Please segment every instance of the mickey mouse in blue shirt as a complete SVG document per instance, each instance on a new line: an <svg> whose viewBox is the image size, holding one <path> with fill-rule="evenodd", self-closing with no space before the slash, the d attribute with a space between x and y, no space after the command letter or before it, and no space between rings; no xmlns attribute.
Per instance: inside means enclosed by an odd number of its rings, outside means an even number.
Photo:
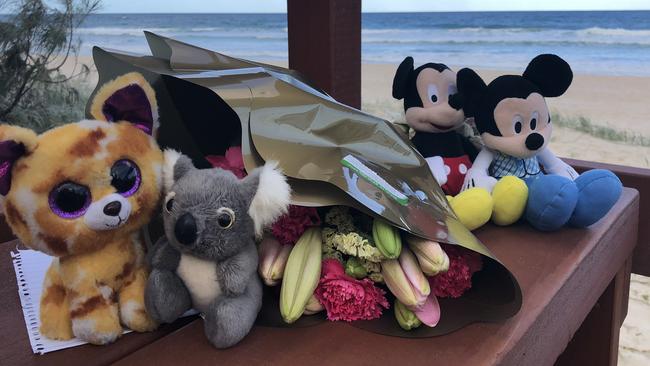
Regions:
<svg viewBox="0 0 650 366"><path fill-rule="evenodd" d="M573 73L568 63L556 55L545 54L534 57L522 75L504 75L497 78L488 85L472 70L467 68L460 70L457 75L457 89L462 98L465 114L474 118L485 147L481 151L465 177L464 188L469 189L474 181L483 181L485 176L499 177L513 175L524 179L529 188L525 217L532 226L543 231L555 231L566 224L578 227L587 227L604 217L618 199L622 190L622 185L618 177L608 170L594 169L580 175L571 167L558 158L547 146L551 138L552 126L550 114L544 98L560 96L567 90L573 80Z"/></svg>

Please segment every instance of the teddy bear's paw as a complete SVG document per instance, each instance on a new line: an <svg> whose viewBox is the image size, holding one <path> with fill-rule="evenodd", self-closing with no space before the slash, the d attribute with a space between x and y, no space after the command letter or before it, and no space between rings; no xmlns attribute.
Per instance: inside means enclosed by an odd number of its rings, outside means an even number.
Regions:
<svg viewBox="0 0 650 366"><path fill-rule="evenodd" d="M120 317L123 325L132 330L139 332L147 332L155 330L158 326L158 323L151 318L146 311L143 303L133 300L129 300L120 304Z"/></svg>
<svg viewBox="0 0 650 366"><path fill-rule="evenodd" d="M249 332L256 317L247 316L246 307L240 309L237 305L237 301L227 301L221 301L217 307L213 306L205 315L204 330L206 336L210 342L215 348L222 349L231 347L240 342Z"/></svg>
<svg viewBox="0 0 650 366"><path fill-rule="evenodd" d="M40 303L40 322L41 320L40 330L41 334L50 339L61 340L67 340L74 337L71 324L69 302L67 297L65 288L59 284L58 278L52 278L55 275L52 269L50 269L47 276L43 293Z"/></svg>
<svg viewBox="0 0 650 366"><path fill-rule="evenodd" d="M78 308L72 311L72 328L73 332L76 337L92 344L101 345L111 343L117 339L122 334L123 330L119 320L117 305L113 304L101 303L91 310L90 306ZM86 301L85 305L91 302Z"/></svg>
<svg viewBox="0 0 650 366"><path fill-rule="evenodd" d="M84 318L82 319L74 319L72 323L73 332L76 337L89 343L97 345L102 345L114 342L123 332L123 330L119 322L117 322L107 319L102 319Z"/></svg>
<svg viewBox="0 0 650 366"><path fill-rule="evenodd" d="M147 314L155 321L162 323L171 323L180 317L183 313L191 308L192 304L190 296L181 279L177 276L169 271L154 269L150 275L144 293L144 298Z"/></svg>
<svg viewBox="0 0 650 366"><path fill-rule="evenodd" d="M205 319L204 326L206 336L212 345L217 348L228 348L240 342L249 332L253 325L261 307L262 289L261 281L255 280L249 283L244 293L237 297L221 297L211 303L205 313Z"/></svg>
<svg viewBox="0 0 650 366"><path fill-rule="evenodd" d="M69 317L61 318L46 317L41 319L40 333L47 338L55 340L68 340L73 338L74 336L71 323Z"/></svg>
<svg viewBox="0 0 650 366"><path fill-rule="evenodd" d="M520 219L525 210L528 198L528 188L526 184L523 180L513 176L505 176L499 180L492 191L492 195L494 202L494 208L492 216L492 220L495 224L503 226L511 225Z"/></svg>
<svg viewBox="0 0 650 366"><path fill-rule="evenodd" d="M482 226L489 221L493 211L493 200L489 192L483 188L475 187L461 192L450 200L450 204L462 224L469 230L474 230Z"/></svg>

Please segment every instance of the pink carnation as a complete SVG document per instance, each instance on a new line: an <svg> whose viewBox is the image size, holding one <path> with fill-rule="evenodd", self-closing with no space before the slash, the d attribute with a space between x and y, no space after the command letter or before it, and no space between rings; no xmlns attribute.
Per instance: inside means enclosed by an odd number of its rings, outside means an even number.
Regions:
<svg viewBox="0 0 650 366"><path fill-rule="evenodd" d="M447 297L458 298L472 286L471 280L473 274L482 268L482 259L480 254L454 245L444 245L443 248L450 260L449 268L447 272L429 278L432 291L437 297Z"/></svg>
<svg viewBox="0 0 650 366"><path fill-rule="evenodd" d="M316 209L312 207L306 207L302 206L290 205L287 213L279 218L271 227L271 231L274 237L281 243L287 245L293 245L302 235L308 227L321 225L321 221Z"/></svg>
<svg viewBox="0 0 650 366"><path fill-rule="evenodd" d="M224 156L212 155L206 156L206 160L208 160L212 166L231 171L240 179L247 175L244 165L242 152L240 146L234 146L227 149Z"/></svg>
<svg viewBox="0 0 650 366"><path fill-rule="evenodd" d="M383 310L382 307L387 309L389 304L385 297L385 291L376 287L373 282L369 279L358 280L346 275L343 265L337 259L327 259L322 262L321 276L318 286L315 291L315 295L319 302L325 307L328 319L332 321L342 320L346 321L367 320L375 319L381 316Z"/></svg>

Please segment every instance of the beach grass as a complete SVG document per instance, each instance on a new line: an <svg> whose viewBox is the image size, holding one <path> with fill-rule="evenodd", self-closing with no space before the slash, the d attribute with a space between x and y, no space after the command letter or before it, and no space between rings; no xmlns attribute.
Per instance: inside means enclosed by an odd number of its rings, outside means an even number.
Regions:
<svg viewBox="0 0 650 366"><path fill-rule="evenodd" d="M604 125L593 123L589 118L582 116L567 116L554 111L551 117L554 124L558 126L585 133L597 138L610 141L623 143L638 146L650 147L650 137L637 133L625 130L620 130Z"/></svg>
<svg viewBox="0 0 650 366"><path fill-rule="evenodd" d="M93 90L93 85L91 85L84 80L79 79L70 81L74 95L67 95L63 93L57 88L42 88L36 91L38 98L48 102L44 103L37 103L27 108L17 110L13 113L10 123L28 128L40 133L63 124L77 121L85 118L85 110L86 102Z"/></svg>
<svg viewBox="0 0 650 366"><path fill-rule="evenodd" d="M588 134L596 138L614 142L637 146L650 147L650 137L637 132L622 129L618 129L599 123L593 122L590 118L580 115L573 116L561 113L557 111L552 111L552 121L557 126ZM404 122L404 115L401 102L391 100L387 101L370 100L362 102L362 110L393 122Z"/></svg>

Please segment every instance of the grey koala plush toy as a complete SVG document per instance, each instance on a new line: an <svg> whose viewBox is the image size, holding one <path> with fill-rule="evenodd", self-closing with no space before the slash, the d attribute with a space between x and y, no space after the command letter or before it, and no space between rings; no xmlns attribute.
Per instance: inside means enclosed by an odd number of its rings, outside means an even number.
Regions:
<svg viewBox="0 0 650 366"><path fill-rule="evenodd" d="M262 284L257 274L258 256L255 239L261 235L265 226L272 224L287 208L290 202L290 188L285 178L272 162L252 171L246 178L240 180L231 172L217 168L209 169L196 169L189 158L172 151L166 151L164 173L167 196L164 202L163 213L165 236L156 243L148 255L151 271L145 291L145 304L150 317L162 323L170 323L192 307L204 314L206 338L217 348L225 348L235 345L248 334L261 307L262 297Z"/></svg>

